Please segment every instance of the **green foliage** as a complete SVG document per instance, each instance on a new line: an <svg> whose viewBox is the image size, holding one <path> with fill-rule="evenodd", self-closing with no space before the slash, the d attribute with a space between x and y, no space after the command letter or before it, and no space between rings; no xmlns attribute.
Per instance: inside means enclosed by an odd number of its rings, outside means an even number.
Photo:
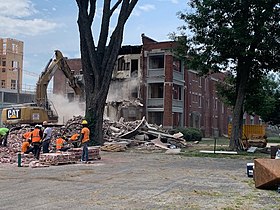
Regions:
<svg viewBox="0 0 280 210"><path fill-rule="evenodd" d="M180 132L183 134L183 138L188 141L201 141L202 137L202 133L199 129L195 128L185 128L179 127L181 128L176 128L174 131L175 133Z"/></svg>
<svg viewBox="0 0 280 210"><path fill-rule="evenodd" d="M265 71L272 70L279 71L279 36L280 32L279 23L280 19L279 10L280 10L279 1L275 0L270 0L266 1L262 0L258 1L254 0L232 0L228 1L220 0L191 0L190 5L192 9L189 13L179 12L178 17L187 23L181 27L184 37L187 29L192 33L185 42L188 53L188 57L191 58L188 64L193 69L206 73L210 70L215 72L228 70L237 71L239 67L245 64L252 70L257 71Z"/></svg>
<svg viewBox="0 0 280 210"><path fill-rule="evenodd" d="M186 28L190 35L186 41L187 56L184 56L189 59L187 64L189 68L205 74L209 74L215 72L224 72L229 71L231 74L236 76L231 95L234 97L233 120L234 135L230 138L230 149L238 149L239 145L235 145L240 136L240 126L242 122L243 109L245 100L249 100L249 94L248 90L254 91L253 85L257 85L265 75L270 71L279 72L280 68L280 5L279 0L190 0L190 8L187 13L181 12L177 15L187 24L181 27L185 35ZM268 100L268 106L273 101Z"/></svg>
<svg viewBox="0 0 280 210"><path fill-rule="evenodd" d="M280 82L276 78L275 74L270 74L267 76L265 76L259 79L259 82L255 82L254 80L250 79L248 82L244 104L244 111L252 115L256 114L260 116L266 122L273 124L280 124ZM235 102L235 90L236 78L231 75L228 75L225 80L221 83L217 83L217 89L219 97L224 103L230 106L234 106Z"/></svg>

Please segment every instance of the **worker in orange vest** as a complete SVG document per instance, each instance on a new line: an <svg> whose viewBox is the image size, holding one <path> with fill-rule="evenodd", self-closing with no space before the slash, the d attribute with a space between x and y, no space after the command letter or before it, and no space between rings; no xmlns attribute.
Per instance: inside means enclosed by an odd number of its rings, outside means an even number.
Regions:
<svg viewBox="0 0 280 210"><path fill-rule="evenodd" d="M32 130L25 132L22 136L22 137L24 140L25 141L29 141L27 140L31 139Z"/></svg>
<svg viewBox="0 0 280 210"><path fill-rule="evenodd" d="M29 140L23 142L22 145L22 147L21 152L25 154L29 154L31 151L32 153L34 149L31 145L32 142L31 139L27 139Z"/></svg>
<svg viewBox="0 0 280 210"><path fill-rule="evenodd" d="M56 151L68 151L66 150L70 149L70 147L66 147L65 145L67 142L66 138L64 136L60 136L60 137L56 139Z"/></svg>
<svg viewBox="0 0 280 210"><path fill-rule="evenodd" d="M32 131L31 138L34 150L34 156L38 161L39 159L40 154L42 139L43 135L43 131L41 130L42 126L38 124L36 126L35 124L35 129Z"/></svg>
<svg viewBox="0 0 280 210"><path fill-rule="evenodd" d="M26 154L30 154L28 153L33 152L33 146L31 145L32 141L31 140L32 131L30 128L29 131L25 132L22 136L22 138L25 140L23 140L21 152Z"/></svg>
<svg viewBox="0 0 280 210"><path fill-rule="evenodd" d="M73 134L70 138L70 142L73 144L74 148L78 148L78 143L79 135L80 134L77 133Z"/></svg>
<svg viewBox="0 0 280 210"><path fill-rule="evenodd" d="M81 122L83 128L82 129L80 133L79 140L79 142L80 140L83 147L83 150L81 160L81 162L83 162L87 163L88 161L88 146L90 138L89 139L90 135L90 131L88 127L88 122L85 120L83 120L82 123Z"/></svg>

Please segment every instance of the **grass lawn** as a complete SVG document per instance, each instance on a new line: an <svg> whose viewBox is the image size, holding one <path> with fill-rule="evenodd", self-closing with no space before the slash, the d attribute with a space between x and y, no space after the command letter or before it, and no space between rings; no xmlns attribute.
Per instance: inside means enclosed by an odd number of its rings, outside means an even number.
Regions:
<svg viewBox="0 0 280 210"><path fill-rule="evenodd" d="M268 143L279 143L280 145L280 137L268 137Z"/></svg>
<svg viewBox="0 0 280 210"><path fill-rule="evenodd" d="M239 151L237 155L227 154L213 154L201 153L200 150L208 150L212 151L214 150L215 140L210 138L205 138L197 144L193 142L189 142L188 141L189 145L187 148L183 149L181 155L188 156L206 157L223 158L229 158L246 159L251 160L257 158L270 158L270 151L266 150L269 148L266 149L262 148L258 148L255 153L250 153L246 151ZM227 138L217 138L216 141L216 151L229 151L229 139ZM273 143L277 143L275 140ZM280 140L277 141L280 143Z"/></svg>

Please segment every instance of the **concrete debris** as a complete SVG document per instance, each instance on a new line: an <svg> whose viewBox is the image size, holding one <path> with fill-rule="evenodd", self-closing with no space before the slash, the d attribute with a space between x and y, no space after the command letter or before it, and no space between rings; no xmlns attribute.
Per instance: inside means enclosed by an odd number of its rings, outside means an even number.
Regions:
<svg viewBox="0 0 280 210"><path fill-rule="evenodd" d="M116 143L109 143L111 144L107 144L103 146L100 147L101 151L117 152L122 152L126 150L127 149L126 146L118 143L114 144Z"/></svg>
<svg viewBox="0 0 280 210"><path fill-rule="evenodd" d="M180 148L178 149L170 149L165 152L165 154L180 154L181 150Z"/></svg>
<svg viewBox="0 0 280 210"><path fill-rule="evenodd" d="M37 168L48 167L48 165L41 164L38 160L36 161L32 161L29 163L29 167L33 168Z"/></svg>
<svg viewBox="0 0 280 210"><path fill-rule="evenodd" d="M176 148L183 148L188 146L181 133L170 135L167 130L165 130L160 126L148 124L144 116L141 120L130 121L126 122L122 117L119 121L111 121L107 119L104 119L103 126L103 134L105 142L104 146L100 147L89 147L89 156L91 160L101 159L99 152L100 150L104 151L117 152L124 151L128 148L136 148L140 150L153 150L155 151L168 150ZM52 138L50 144L50 153L40 155L40 163L46 165L58 165L64 163L69 163L81 160L82 148L73 148L74 146L69 142L68 146L72 148L68 150L68 153L55 153L55 141L59 136L63 135L69 139L73 134L81 132L81 122L83 118L82 116L74 116L69 120L68 120L64 126L52 126ZM21 152L21 148L23 140L22 135L32 128L29 124L24 126L14 127L10 132L8 139L8 147L0 147L0 163L9 163L14 164L18 162L18 152ZM21 158L22 166L32 166L41 167L33 161L37 161L32 153L29 154L22 154Z"/></svg>

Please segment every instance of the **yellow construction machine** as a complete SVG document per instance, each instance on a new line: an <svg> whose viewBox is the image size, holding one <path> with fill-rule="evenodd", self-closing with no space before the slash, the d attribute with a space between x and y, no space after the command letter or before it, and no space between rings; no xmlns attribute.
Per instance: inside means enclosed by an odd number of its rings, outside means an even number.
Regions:
<svg viewBox="0 0 280 210"><path fill-rule="evenodd" d="M35 102L31 103L19 104L4 108L2 111L2 123L9 125L18 124L36 124L41 123L45 121L52 123L58 123L58 115L51 101L47 97L47 89L48 85L54 74L57 70L61 70L64 74L68 80L70 87L72 87L76 95L81 95L84 93L83 82L72 72L67 63L67 59L63 57L62 53L56 49L54 58L50 59L50 60L44 70L39 77L38 81L36 85L36 89Z"/></svg>
<svg viewBox="0 0 280 210"><path fill-rule="evenodd" d="M240 141L244 149L247 149L252 146L254 147L265 148L267 145L267 138L265 134L265 130L266 126L264 125L254 125L244 124L242 128L242 141ZM228 135L230 139L231 135L232 126L230 123L228 126Z"/></svg>

